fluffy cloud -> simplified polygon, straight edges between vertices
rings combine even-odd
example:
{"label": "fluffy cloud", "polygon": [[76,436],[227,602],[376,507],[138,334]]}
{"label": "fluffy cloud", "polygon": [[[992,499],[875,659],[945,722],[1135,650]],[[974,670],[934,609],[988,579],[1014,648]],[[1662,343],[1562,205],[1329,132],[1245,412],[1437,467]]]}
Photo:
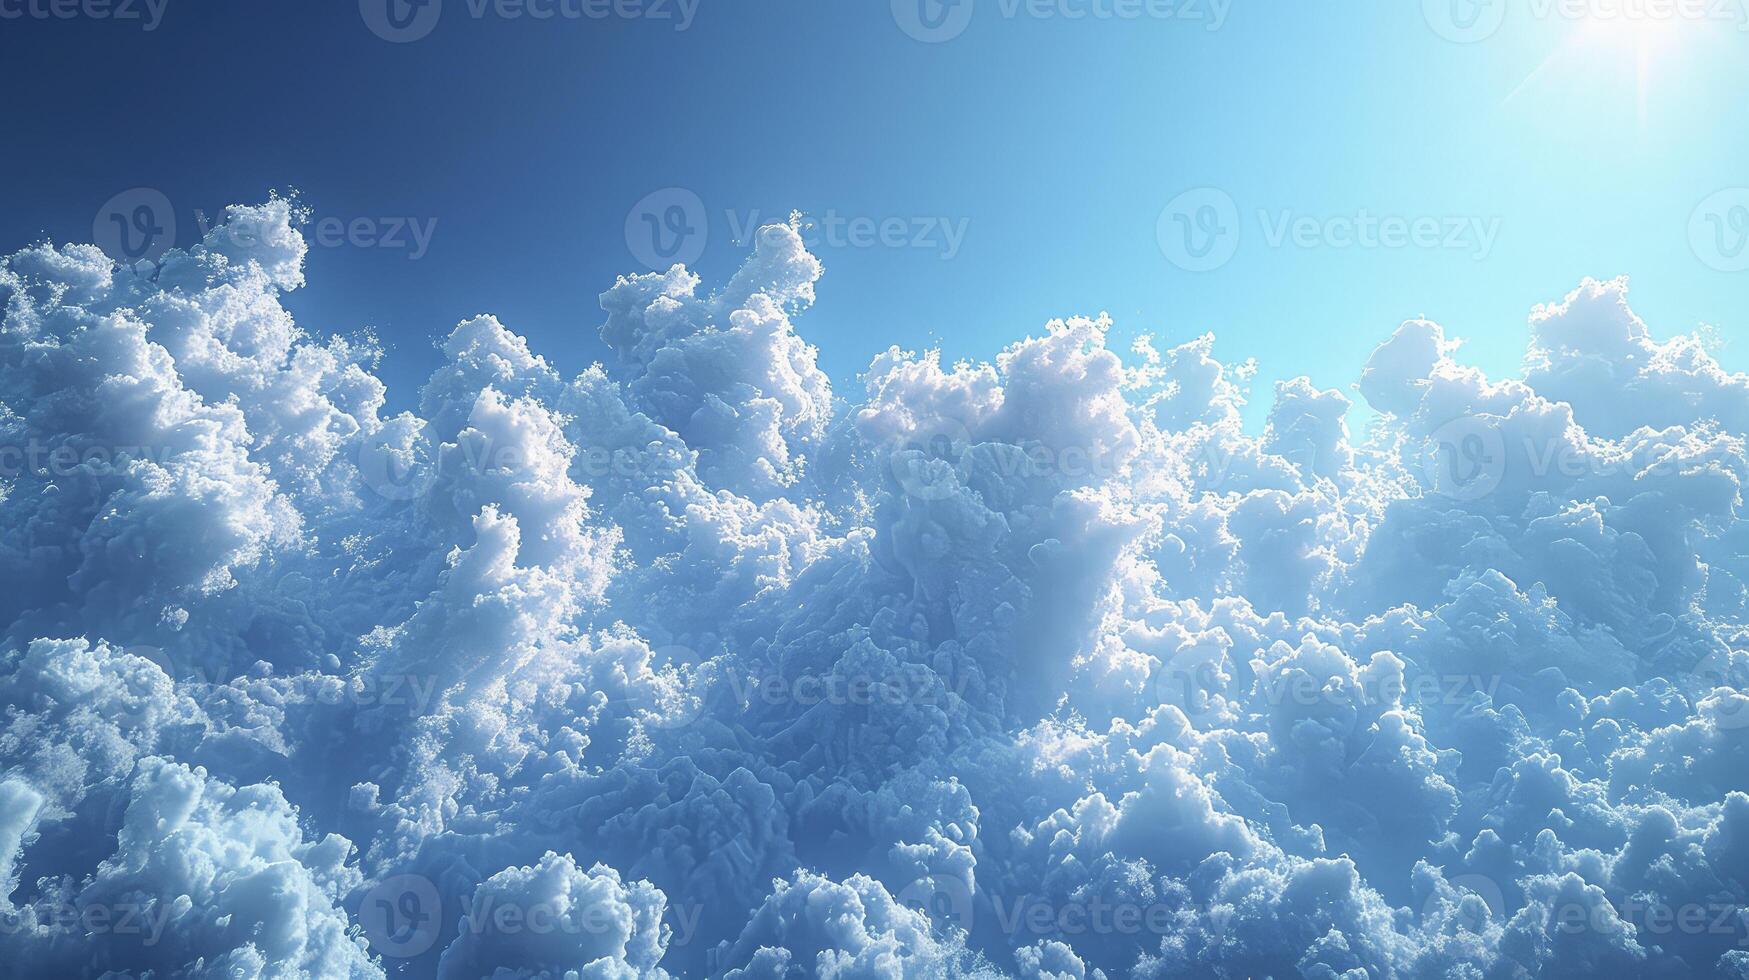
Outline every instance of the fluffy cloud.
{"label": "fluffy cloud", "polygon": [[1377,422],[1351,433],[1349,395],[1298,379],[1278,384],[1261,433],[1240,424],[1255,366],[1222,364],[1213,335],[1113,351],[1106,317],[1055,320],[981,365],[892,348],[836,396],[803,333],[823,274],[792,224],[762,228],[743,267],[713,292],[686,268],[622,278],[600,295],[606,360],[568,378],[493,315],[470,316],[449,333],[415,410],[389,416],[371,336],[314,337],[281,304],[304,280],[300,207],[277,199],[243,208],[145,277],[82,245],[27,247],[0,262],[0,956],[27,975],[293,977],[1024,977],[1042,980],[1199,975],[1312,977],[1749,976],[1749,521],[1749,378],[1722,370],[1702,337],[1658,338],[1628,307],[1626,282],[1591,282],[1531,314],[1523,373],[1490,379],[1437,324],[1412,320],[1386,336],[1355,379]]}

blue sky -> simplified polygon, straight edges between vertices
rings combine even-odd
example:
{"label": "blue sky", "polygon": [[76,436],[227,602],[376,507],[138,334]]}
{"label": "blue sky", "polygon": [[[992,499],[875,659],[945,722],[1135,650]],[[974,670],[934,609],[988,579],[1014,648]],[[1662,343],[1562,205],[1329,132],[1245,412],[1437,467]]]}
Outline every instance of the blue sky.
{"label": "blue sky", "polygon": [[[1749,187],[1749,35],[1735,0],[1703,7],[1704,18],[1633,3],[1648,18],[1602,18],[1616,3],[1514,2],[1484,40],[1453,41],[1453,12],[1489,30],[1491,9],[1461,0],[1364,4],[970,0],[935,10],[885,3],[623,1],[637,18],[583,16],[600,8],[529,6],[446,0],[420,39],[390,44],[371,29],[385,2],[137,5],[139,16],[40,17],[44,0],[4,0],[0,71],[10,91],[31,91],[38,110],[8,119],[9,142],[32,151],[6,154],[0,245],[92,238],[92,223],[115,194],[139,187],[161,190],[187,243],[204,213],[294,187],[335,233],[311,251],[308,287],[287,302],[305,326],[323,332],[374,326],[392,349],[384,370],[399,406],[438,360],[430,341],[473,312],[493,311],[569,372],[598,357],[596,293],[639,264],[640,202],[681,200],[704,216],[699,270],[719,282],[742,256],[737,229],[800,209],[812,216],[826,273],[818,305],[799,323],[843,393],[876,350],[939,344],[950,357],[985,358],[1053,316],[1110,311],[1122,336],[1149,331],[1172,343],[1212,329],[1223,360],[1259,359],[1258,419],[1272,378],[1301,373],[1346,390],[1369,351],[1403,318],[1425,314],[1471,342],[1466,357],[1496,373],[1518,365],[1530,306],[1559,298],[1583,276],[1633,275],[1635,307],[1661,336],[1714,324],[1729,368],[1749,365],[1729,343],[1749,321],[1749,275],[1703,245],[1710,235],[1734,257]],[[1208,272],[1173,264],[1170,201],[1212,187],[1240,231],[1230,260]],[[1346,219],[1420,230],[1423,246],[1347,246]],[[920,9],[946,25],[932,41],[915,38]]]}

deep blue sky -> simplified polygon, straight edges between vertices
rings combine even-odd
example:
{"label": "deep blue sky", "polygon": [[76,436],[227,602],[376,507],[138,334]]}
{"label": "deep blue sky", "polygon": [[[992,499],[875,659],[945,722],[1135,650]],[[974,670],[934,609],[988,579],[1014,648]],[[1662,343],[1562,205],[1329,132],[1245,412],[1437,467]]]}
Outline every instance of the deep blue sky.
{"label": "deep blue sky", "polygon": [[[1689,242],[1696,205],[1715,192],[1749,185],[1749,36],[1738,23],[1604,25],[1515,4],[1488,40],[1455,44],[1430,26],[1443,3],[1232,3],[1217,31],[1209,0],[1166,18],[1032,17],[1006,0],[977,0],[962,34],[940,44],[910,38],[887,0],[707,0],[685,32],[672,20],[473,17],[467,0],[448,0],[429,37],[394,45],[371,33],[357,1],[168,2],[157,30],[113,19],[0,18],[0,77],[13,97],[0,169],[0,249],[37,239],[89,240],[98,210],[120,190],[156,187],[174,204],[183,242],[195,237],[195,214],[295,187],[319,217],[436,219],[429,252],[345,246],[312,249],[308,286],[288,303],[312,331],[376,328],[392,349],[385,371],[402,406],[437,359],[430,341],[473,312],[495,312],[568,373],[598,356],[596,294],[639,264],[626,242],[627,213],[652,190],[683,186],[704,202],[710,237],[698,269],[712,285],[739,260],[727,212],[963,221],[964,243],[950,260],[940,247],[820,247],[827,269],[819,304],[799,322],[843,394],[874,351],[939,343],[949,356],[985,357],[1054,316],[1110,311],[1124,335],[1151,330],[1170,343],[1213,329],[1223,360],[1260,359],[1262,381],[1305,373],[1324,386],[1350,385],[1367,353],[1403,317],[1426,314],[1473,342],[1469,357],[1497,373],[1517,366],[1530,306],[1558,298],[1584,276],[1634,275],[1636,305],[1660,336],[1711,323],[1727,342],[1749,326],[1749,274],[1710,267]],[[1497,228],[1485,260],[1468,240],[1453,248],[1270,247],[1271,223],[1362,213]],[[1157,242],[1156,222],[1169,200],[1203,186],[1232,199],[1241,232],[1234,259],[1209,273],[1175,267]],[[1735,245],[1735,196],[1724,197],[1718,241]],[[1726,364],[1749,367],[1742,349],[1726,349]]]}

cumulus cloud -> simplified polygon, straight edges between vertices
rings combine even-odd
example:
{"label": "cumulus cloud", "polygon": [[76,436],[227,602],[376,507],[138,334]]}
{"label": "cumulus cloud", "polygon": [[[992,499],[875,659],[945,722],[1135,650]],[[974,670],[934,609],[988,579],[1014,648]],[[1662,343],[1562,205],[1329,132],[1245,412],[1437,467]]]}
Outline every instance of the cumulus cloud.
{"label": "cumulus cloud", "polygon": [[[761,228],[742,269],[712,288],[684,267],[618,279],[599,296],[606,359],[569,377],[496,316],[468,315],[442,340],[443,364],[393,416],[370,335],[320,336],[295,324],[283,297],[305,286],[301,207],[279,198],[229,209],[225,221],[145,275],[82,245],[32,245],[0,265],[0,957],[27,976],[354,977],[1281,977],[1749,976],[1749,521],[1749,379],[1723,370],[1703,336],[1659,336],[1630,309],[1626,281],[1591,282],[1531,312],[1521,373],[1489,378],[1437,323],[1388,328],[1347,393],[1296,379],[1277,384],[1261,432],[1240,423],[1256,365],[1223,363],[1214,335],[1112,349],[1106,316],[1050,321],[982,364],[892,348],[834,387],[805,337],[832,309],[822,267],[789,223]],[[1378,415],[1364,433],[1348,428],[1355,397]]]}

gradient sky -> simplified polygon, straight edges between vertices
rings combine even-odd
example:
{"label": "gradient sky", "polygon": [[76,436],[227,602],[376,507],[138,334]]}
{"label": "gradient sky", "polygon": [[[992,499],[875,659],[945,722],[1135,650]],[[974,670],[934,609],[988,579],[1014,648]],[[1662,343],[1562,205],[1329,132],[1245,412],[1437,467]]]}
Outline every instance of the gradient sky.
{"label": "gradient sky", "polygon": [[[1471,343],[1465,358],[1499,374],[1518,366],[1530,307],[1559,298],[1584,276],[1633,275],[1635,305],[1659,337],[1713,324],[1728,368],[1749,368],[1749,355],[1729,345],[1749,323],[1748,255],[1739,252],[1749,221],[1749,36],[1739,0],[1706,1],[1708,16],[1689,20],[1656,0],[1626,4],[1646,16],[1604,18],[1621,0],[1328,3],[963,0],[945,9],[931,1],[705,0],[683,31],[681,0],[624,0],[641,18],[539,17],[475,0],[445,0],[426,37],[393,44],[374,33],[388,0],[206,4],[167,0],[154,30],[143,19],[38,17],[47,0],[0,0],[0,80],[33,111],[9,115],[0,172],[0,251],[37,238],[88,241],[113,195],[143,186],[163,192],[185,244],[196,236],[197,216],[295,187],[316,215],[389,233],[407,218],[431,230],[428,249],[340,244],[313,247],[306,288],[287,302],[307,329],[345,332],[372,325],[388,345],[392,405],[405,406],[438,358],[430,342],[474,312],[495,312],[568,373],[598,357],[596,296],[617,274],[640,270],[640,201],[668,187],[694,193],[708,229],[697,268],[717,283],[739,262],[738,226],[801,209],[818,220],[826,273],[817,307],[798,322],[844,395],[878,349],[940,345],[949,357],[985,358],[1055,316],[1110,311],[1122,337],[1148,331],[1170,344],[1213,330],[1222,360],[1261,362],[1253,422],[1267,409],[1267,383],[1291,371],[1346,390],[1371,349],[1403,318],[1426,314]],[[1208,272],[1174,265],[1172,203],[1231,203],[1239,234],[1231,260]],[[1325,230],[1272,243],[1284,221],[1362,216],[1436,222],[1437,247],[1336,247]],[[904,234],[857,245],[852,223],[827,233],[825,219],[888,221]],[[918,40],[920,18],[939,15],[949,39]],[[1452,40],[1457,23],[1473,24],[1485,39]],[[943,226],[964,232],[952,256]],[[656,196],[659,223],[676,199]]]}

